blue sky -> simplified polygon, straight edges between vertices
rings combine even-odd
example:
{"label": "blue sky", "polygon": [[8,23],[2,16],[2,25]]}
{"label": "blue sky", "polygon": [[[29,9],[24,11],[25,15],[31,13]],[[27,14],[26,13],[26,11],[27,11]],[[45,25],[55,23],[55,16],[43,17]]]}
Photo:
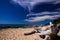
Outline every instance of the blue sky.
{"label": "blue sky", "polygon": [[27,11],[23,9],[25,8],[20,7],[22,6],[12,4],[11,2],[10,4],[10,0],[0,0],[0,24],[16,24],[23,23],[23,21],[26,17],[26,12],[24,11]]}
{"label": "blue sky", "polygon": [[45,23],[49,22],[49,21],[57,18],[60,17],[60,1],[58,0],[48,0],[50,1],[44,0],[37,0],[39,1],[33,0],[34,1],[30,0],[24,0],[26,1],[20,0],[0,0],[0,24],[32,24],[30,23],[34,24]]}

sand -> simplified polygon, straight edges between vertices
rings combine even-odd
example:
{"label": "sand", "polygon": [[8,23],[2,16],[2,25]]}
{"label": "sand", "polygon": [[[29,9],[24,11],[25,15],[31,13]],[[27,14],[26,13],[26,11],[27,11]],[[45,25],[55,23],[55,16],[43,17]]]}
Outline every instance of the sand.
{"label": "sand", "polygon": [[[36,33],[31,35],[26,36],[26,35],[23,34],[27,32],[29,31],[29,32],[35,29],[31,28],[8,28],[6,29],[1,29],[0,32],[0,40],[42,40]],[[60,33],[59,34],[60,36]]]}
{"label": "sand", "polygon": [[26,32],[34,30],[33,28],[10,28],[6,29],[1,29],[0,32],[0,40],[41,40],[41,39],[36,33],[31,35],[25,36],[24,33],[26,33]]}

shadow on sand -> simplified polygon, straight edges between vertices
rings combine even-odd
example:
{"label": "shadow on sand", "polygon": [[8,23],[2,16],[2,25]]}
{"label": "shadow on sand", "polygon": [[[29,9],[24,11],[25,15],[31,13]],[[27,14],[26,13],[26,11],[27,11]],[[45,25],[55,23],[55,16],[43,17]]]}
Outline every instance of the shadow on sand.
{"label": "shadow on sand", "polygon": [[[60,40],[60,36],[56,35],[53,37],[52,36],[52,40]],[[42,37],[40,34],[40,36],[43,40],[45,38],[44,34]]]}
{"label": "shadow on sand", "polygon": [[56,35],[58,36],[55,36],[54,40],[60,40],[60,36]]}

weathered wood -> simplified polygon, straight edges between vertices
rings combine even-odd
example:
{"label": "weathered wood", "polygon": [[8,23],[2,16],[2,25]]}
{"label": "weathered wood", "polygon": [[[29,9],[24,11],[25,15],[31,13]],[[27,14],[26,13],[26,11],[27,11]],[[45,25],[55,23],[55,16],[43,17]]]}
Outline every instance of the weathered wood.
{"label": "weathered wood", "polygon": [[59,31],[59,30],[56,24],[52,24],[52,22],[50,22],[50,25],[46,27],[39,27],[33,28],[36,30],[28,33],[23,34],[26,35],[30,35],[36,33],[40,33],[38,35],[42,38],[44,39],[42,40],[54,40],[56,38],[57,34]]}
{"label": "weathered wood", "polygon": [[23,34],[25,35],[31,35],[37,32],[35,31],[31,31],[33,32],[25,33]]}

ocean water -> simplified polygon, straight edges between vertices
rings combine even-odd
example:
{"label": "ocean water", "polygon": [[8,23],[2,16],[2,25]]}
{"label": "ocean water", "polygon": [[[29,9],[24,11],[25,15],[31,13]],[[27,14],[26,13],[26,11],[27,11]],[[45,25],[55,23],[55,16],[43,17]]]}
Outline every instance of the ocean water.
{"label": "ocean water", "polygon": [[24,29],[24,26],[29,26],[25,24],[0,24],[0,28],[19,28],[23,27]]}

